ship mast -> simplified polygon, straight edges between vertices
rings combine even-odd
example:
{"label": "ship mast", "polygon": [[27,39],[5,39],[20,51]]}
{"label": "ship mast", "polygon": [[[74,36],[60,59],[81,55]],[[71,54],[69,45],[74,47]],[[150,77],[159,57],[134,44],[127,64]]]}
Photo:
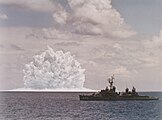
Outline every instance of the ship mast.
{"label": "ship mast", "polygon": [[113,80],[115,79],[114,76],[114,75],[107,79],[107,81],[108,81],[110,85],[108,86],[110,86],[110,90],[114,89],[113,88]]}

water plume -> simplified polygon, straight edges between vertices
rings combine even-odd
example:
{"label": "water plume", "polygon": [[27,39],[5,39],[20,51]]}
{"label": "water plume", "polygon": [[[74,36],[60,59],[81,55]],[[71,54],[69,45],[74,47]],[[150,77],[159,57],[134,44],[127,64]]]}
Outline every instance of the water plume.
{"label": "water plume", "polygon": [[81,66],[80,64],[70,52],[56,51],[55,53],[54,50],[52,48],[48,47],[48,49],[41,53],[41,54],[33,56],[33,61],[29,62],[31,63],[25,65],[25,67],[23,71],[24,75],[24,79],[23,77],[25,88],[38,89],[81,89],[85,88],[83,86],[85,79],[85,73],[84,75],[85,70],[81,68]]}

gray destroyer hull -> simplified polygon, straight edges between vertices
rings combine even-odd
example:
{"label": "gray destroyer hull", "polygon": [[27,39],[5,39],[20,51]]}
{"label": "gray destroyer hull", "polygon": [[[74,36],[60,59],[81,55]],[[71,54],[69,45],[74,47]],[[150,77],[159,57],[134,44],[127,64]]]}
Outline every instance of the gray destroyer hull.
{"label": "gray destroyer hull", "polygon": [[130,97],[118,96],[120,97],[101,97],[93,96],[81,95],[79,96],[80,100],[85,101],[118,101],[133,100],[139,101],[152,100],[159,100],[159,98],[155,97],[144,96]]}

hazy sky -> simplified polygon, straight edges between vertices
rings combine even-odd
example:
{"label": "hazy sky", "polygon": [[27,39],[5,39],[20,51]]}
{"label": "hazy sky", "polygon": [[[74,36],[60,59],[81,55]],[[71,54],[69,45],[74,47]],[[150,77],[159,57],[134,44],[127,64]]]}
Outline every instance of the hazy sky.
{"label": "hazy sky", "polygon": [[8,1],[4,0],[0,0],[0,80],[1,84],[0,89],[14,89],[23,87],[23,75],[22,71],[25,64],[30,62],[34,54],[39,53],[47,48],[48,44],[55,50],[69,51],[73,54],[75,54],[78,60],[86,70],[86,80],[84,84],[85,87],[93,89],[100,89],[105,87],[107,77],[115,73],[116,79],[115,83],[119,90],[123,90],[125,86],[132,87],[134,84],[137,88],[137,90],[162,90],[162,45],[162,0],[113,0],[88,0],[32,0],[28,1],[24,0],[12,0]]}

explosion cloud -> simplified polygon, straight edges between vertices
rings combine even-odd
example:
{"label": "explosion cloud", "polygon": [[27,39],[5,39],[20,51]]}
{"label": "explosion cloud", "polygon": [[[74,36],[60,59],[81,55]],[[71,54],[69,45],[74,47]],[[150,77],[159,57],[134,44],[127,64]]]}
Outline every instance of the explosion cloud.
{"label": "explosion cloud", "polygon": [[76,60],[75,59],[73,55],[69,52],[64,53],[63,51],[58,51],[54,52],[52,48],[48,47],[49,48],[39,55],[36,55],[33,57],[33,61],[28,64],[25,65],[25,69],[23,70],[24,74],[24,82],[25,88],[38,89],[82,89],[85,79],[85,73],[84,75],[85,70],[81,68],[81,67],[80,63]]}

